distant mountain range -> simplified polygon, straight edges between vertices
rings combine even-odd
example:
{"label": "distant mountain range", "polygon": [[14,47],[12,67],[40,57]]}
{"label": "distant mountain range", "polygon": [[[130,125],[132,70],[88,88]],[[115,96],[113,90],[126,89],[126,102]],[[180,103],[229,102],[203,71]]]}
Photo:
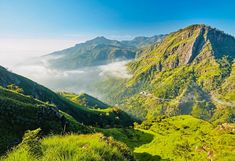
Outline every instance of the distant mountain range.
{"label": "distant mountain range", "polygon": [[97,37],[94,39],[78,44],[73,47],[59,51],[57,51],[42,57],[48,60],[49,67],[60,69],[75,69],[89,66],[93,66],[107,64],[116,61],[135,59],[137,51],[141,48],[151,45],[155,43],[160,42],[165,35],[157,35],[159,36],[147,37],[137,37],[132,40],[128,41],[124,41],[110,40],[104,37]]}

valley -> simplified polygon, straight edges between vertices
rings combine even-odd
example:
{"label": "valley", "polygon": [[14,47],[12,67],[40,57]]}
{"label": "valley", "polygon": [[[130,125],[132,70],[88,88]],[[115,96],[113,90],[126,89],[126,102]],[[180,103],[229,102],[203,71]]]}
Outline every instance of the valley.
{"label": "valley", "polygon": [[[109,40],[104,37],[100,37],[78,44],[73,47],[36,58],[29,62],[21,63],[16,74],[0,65],[0,150],[0,161],[26,161],[30,160],[37,161],[64,160],[73,161],[84,161],[88,160],[101,161],[136,161],[166,161],[170,160],[183,161],[197,161],[202,160],[217,161],[230,161],[235,160],[235,38],[215,28],[202,24],[195,24],[167,34],[162,34],[150,37],[137,37],[132,40]],[[29,73],[20,74],[25,68],[30,68]],[[43,71],[38,72],[33,66],[38,66]]]}

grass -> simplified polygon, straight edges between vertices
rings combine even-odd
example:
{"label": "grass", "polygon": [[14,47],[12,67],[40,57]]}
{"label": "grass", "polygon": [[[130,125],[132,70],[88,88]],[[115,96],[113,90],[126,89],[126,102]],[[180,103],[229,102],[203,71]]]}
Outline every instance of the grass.
{"label": "grass", "polygon": [[0,154],[4,153],[8,149],[20,142],[23,135],[26,130],[32,130],[40,127],[45,135],[51,133],[58,134],[62,133],[63,129],[62,121],[62,117],[64,117],[67,123],[66,130],[68,132],[72,131],[73,132],[84,133],[91,132],[93,130],[79,123],[70,115],[58,110],[55,106],[51,105],[16,92],[5,89],[0,86],[0,125],[1,123],[0,130]]}
{"label": "grass", "polygon": [[162,159],[161,157],[157,155],[153,155],[147,152],[136,152],[136,150],[137,148],[150,143],[154,138],[154,134],[150,133],[144,131],[139,129],[125,128],[114,128],[110,129],[96,129],[99,131],[103,133],[104,135],[113,137],[114,139],[124,143],[132,150],[137,161],[161,161]]}
{"label": "grass", "polygon": [[52,136],[45,138],[41,140],[37,137],[38,130],[34,130],[36,131],[32,131],[25,135],[23,142],[17,147],[10,152],[9,152],[7,156],[3,157],[1,161],[14,161],[18,160],[23,161],[49,161],[53,160],[66,161],[76,161],[80,160],[93,161],[130,161],[134,160],[132,153],[127,146],[122,143],[115,141],[111,138],[106,137],[100,133],[95,134],[79,135],[73,134],[62,136]]}
{"label": "grass", "polygon": [[141,125],[136,128],[146,133],[153,135],[154,139],[150,143],[142,145],[134,150],[135,153],[147,153],[153,156],[157,155],[164,159],[176,160],[183,161],[190,160],[194,161],[203,160],[207,160],[211,159],[216,160],[224,160],[231,161],[235,158],[234,143],[235,136],[232,130],[235,125],[233,124],[224,124],[220,126],[215,126],[205,121],[194,118],[190,116],[184,115],[186,116],[178,116],[167,118],[163,118],[159,120],[151,121],[146,121]]}

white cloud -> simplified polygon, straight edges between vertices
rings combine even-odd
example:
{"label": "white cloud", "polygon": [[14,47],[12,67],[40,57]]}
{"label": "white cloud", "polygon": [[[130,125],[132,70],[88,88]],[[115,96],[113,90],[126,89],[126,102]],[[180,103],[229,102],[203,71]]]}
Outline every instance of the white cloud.
{"label": "white cloud", "polygon": [[105,65],[98,66],[98,67],[101,71],[99,75],[101,76],[105,75],[109,75],[122,78],[129,78],[132,76],[128,73],[126,65],[129,61],[118,61],[120,62],[115,62]]}
{"label": "white cloud", "polygon": [[84,37],[80,38],[75,38],[71,39],[67,38],[68,39],[58,38],[51,38],[43,39],[37,38],[39,39],[25,38],[0,38],[0,65],[11,68],[18,63],[30,58],[47,54],[56,51],[64,49],[73,46],[78,43],[85,41],[87,39]]}

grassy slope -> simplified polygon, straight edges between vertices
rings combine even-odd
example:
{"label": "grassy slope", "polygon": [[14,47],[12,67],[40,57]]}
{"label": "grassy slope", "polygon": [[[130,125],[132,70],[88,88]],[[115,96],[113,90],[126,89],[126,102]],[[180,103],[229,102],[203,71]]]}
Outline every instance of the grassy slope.
{"label": "grassy slope", "polygon": [[62,111],[69,114],[75,118],[78,122],[83,123],[87,125],[92,125],[103,126],[107,125],[112,126],[127,126],[131,125],[133,121],[132,120],[126,113],[120,110],[116,110],[111,112],[111,115],[104,113],[106,112],[92,110],[92,109],[85,108],[80,105],[76,104],[65,98],[42,86],[26,78],[10,72],[5,69],[1,67],[0,68],[0,85],[4,86],[5,87],[10,84],[14,84],[18,86],[24,90],[24,94],[29,95],[42,101],[51,103],[56,105],[56,107],[60,109]]}
{"label": "grassy slope", "polygon": [[108,161],[114,161],[112,160],[121,161],[133,161],[134,159],[131,152],[125,145],[110,138],[108,138],[99,133],[95,134],[83,135],[76,135],[76,134],[61,136],[52,136],[45,138],[41,140],[36,136],[39,130],[35,130],[27,133],[24,138],[23,142],[5,157],[1,159],[4,161],[11,161],[16,159],[18,160],[25,161],[32,160],[30,161],[43,160],[41,161],[50,160],[73,161],[83,160]]}
{"label": "grassy slope", "polygon": [[104,109],[110,107],[110,106],[103,102],[85,93],[79,94],[64,92],[59,92],[58,94],[70,100],[75,103],[84,107],[92,108],[97,109],[97,108]]}
{"label": "grassy slope", "polygon": [[174,160],[185,161],[190,160],[194,161],[211,159],[216,160],[232,161],[235,156],[235,152],[234,150],[235,144],[233,143],[235,138],[234,132],[235,124],[227,124],[227,123],[216,126],[206,121],[200,120],[188,115],[181,115],[183,116],[165,117],[164,116],[153,120],[148,120],[144,121],[141,125],[136,125],[134,129],[101,129],[97,130],[100,131],[106,135],[111,136],[117,140],[125,143],[131,148],[134,153],[137,160],[141,161]]}
{"label": "grassy slope", "polygon": [[7,149],[21,141],[21,138],[26,130],[30,130],[35,129],[41,127],[43,134],[56,133],[60,133],[63,131],[63,127],[62,116],[66,118],[68,125],[66,131],[81,132],[79,133],[89,132],[90,130],[76,121],[73,117],[58,110],[55,106],[51,105],[45,103],[27,96],[8,90],[4,88],[0,87],[0,125],[1,123],[0,130],[1,135],[0,138],[0,153],[4,152]]}
{"label": "grassy slope", "polygon": [[135,152],[135,149],[145,144],[147,144],[151,142],[155,136],[152,134],[141,131],[137,129],[127,129],[121,128],[123,129],[118,128],[114,128],[112,129],[97,129],[97,131],[104,133],[104,135],[113,137],[114,139],[122,142],[126,144],[134,153],[136,160],[141,161],[158,161],[162,160],[160,156],[156,155],[152,155],[148,153],[144,152],[138,153]]}
{"label": "grassy slope", "polygon": [[234,124],[225,124],[215,127],[211,124],[205,121],[194,118],[186,115],[181,115],[183,116],[178,116],[156,120],[153,122],[147,121],[138,127],[142,131],[154,135],[154,139],[148,144],[143,145],[139,147],[134,150],[135,153],[148,153],[152,155],[158,155],[163,158],[167,159],[176,160],[196,160],[194,161],[211,159],[216,160],[234,160],[235,156],[234,148],[235,144],[233,143],[235,138],[234,131]]}

